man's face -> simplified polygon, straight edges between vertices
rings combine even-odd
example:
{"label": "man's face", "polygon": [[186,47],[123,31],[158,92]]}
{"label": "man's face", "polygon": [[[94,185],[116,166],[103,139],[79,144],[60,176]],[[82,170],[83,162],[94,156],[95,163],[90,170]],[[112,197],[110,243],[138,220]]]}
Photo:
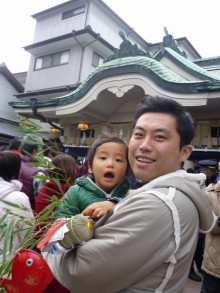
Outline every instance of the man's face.
{"label": "man's face", "polygon": [[171,115],[162,113],[144,113],[138,120],[134,129],[129,145],[129,161],[135,177],[143,182],[148,182],[158,177],[175,171],[181,168],[181,163],[185,161],[189,156],[192,150],[192,146],[189,145],[185,146],[180,150],[180,136],[176,129],[176,118]]}
{"label": "man's face", "polygon": [[205,167],[201,169],[201,173],[204,173],[207,177],[208,178],[210,179],[213,174],[213,170],[211,168]]}

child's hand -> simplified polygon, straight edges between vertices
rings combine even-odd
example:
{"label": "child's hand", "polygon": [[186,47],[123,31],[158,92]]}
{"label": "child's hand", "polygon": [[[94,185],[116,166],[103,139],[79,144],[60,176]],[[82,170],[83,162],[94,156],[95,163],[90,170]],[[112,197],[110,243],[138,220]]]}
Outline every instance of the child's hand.
{"label": "child's hand", "polygon": [[81,214],[83,215],[90,216],[93,218],[98,218],[104,215],[115,206],[115,203],[114,203],[110,201],[102,201],[104,202],[100,202],[94,203],[90,205],[85,209],[84,210]]}

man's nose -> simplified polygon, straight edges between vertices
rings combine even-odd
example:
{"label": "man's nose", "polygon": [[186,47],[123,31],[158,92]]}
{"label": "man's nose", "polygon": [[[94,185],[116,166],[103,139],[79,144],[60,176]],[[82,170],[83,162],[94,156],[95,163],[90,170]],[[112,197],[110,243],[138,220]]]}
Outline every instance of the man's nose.
{"label": "man's nose", "polygon": [[140,150],[143,151],[152,151],[153,149],[153,143],[151,137],[147,136],[142,140],[142,141],[139,147]]}

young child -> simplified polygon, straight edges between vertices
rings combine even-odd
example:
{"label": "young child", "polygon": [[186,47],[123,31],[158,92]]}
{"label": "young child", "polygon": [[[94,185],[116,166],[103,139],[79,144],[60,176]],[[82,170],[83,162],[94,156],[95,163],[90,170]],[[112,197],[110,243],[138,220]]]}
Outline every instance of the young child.
{"label": "young child", "polygon": [[57,219],[63,217],[69,218],[74,215],[81,213],[85,215],[89,215],[93,218],[97,218],[102,216],[118,202],[124,198],[130,188],[130,184],[127,178],[129,170],[128,155],[128,146],[122,139],[117,136],[110,134],[106,134],[99,137],[90,148],[86,160],[88,164],[88,175],[78,178],[75,183],[66,193],[58,209],[55,213],[55,218]]}

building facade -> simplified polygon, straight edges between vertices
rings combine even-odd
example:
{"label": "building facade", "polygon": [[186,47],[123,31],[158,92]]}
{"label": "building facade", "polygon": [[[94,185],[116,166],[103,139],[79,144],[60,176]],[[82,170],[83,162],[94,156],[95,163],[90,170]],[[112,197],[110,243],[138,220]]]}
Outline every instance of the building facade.
{"label": "building facade", "polygon": [[[33,44],[24,48],[31,54],[29,68],[24,93],[16,95],[20,101],[10,103],[17,113],[27,118],[47,119],[56,124],[62,129],[61,137],[63,144],[71,146],[90,145],[99,134],[106,131],[116,133],[128,141],[132,131],[132,123],[137,105],[143,101],[145,95],[158,95],[176,100],[185,106],[194,117],[196,124],[196,135],[193,144],[196,149],[215,149],[218,154],[220,121],[219,117],[220,101],[220,57],[203,59],[186,38],[176,39],[166,31],[162,43],[158,44],[150,44],[139,35],[103,2],[98,0],[91,1],[69,1],[33,15],[36,20],[36,26]],[[78,126],[80,122],[87,124],[89,129],[79,130]]]}
{"label": "building facade", "polygon": [[22,137],[22,134],[15,129],[19,129],[19,123],[15,122],[19,120],[19,118],[15,112],[13,108],[9,107],[8,102],[12,100],[17,101],[16,95],[23,92],[24,90],[23,86],[19,83],[13,75],[8,69],[5,63],[1,63],[0,66],[0,122],[0,145],[8,144],[9,141],[14,137]]}

